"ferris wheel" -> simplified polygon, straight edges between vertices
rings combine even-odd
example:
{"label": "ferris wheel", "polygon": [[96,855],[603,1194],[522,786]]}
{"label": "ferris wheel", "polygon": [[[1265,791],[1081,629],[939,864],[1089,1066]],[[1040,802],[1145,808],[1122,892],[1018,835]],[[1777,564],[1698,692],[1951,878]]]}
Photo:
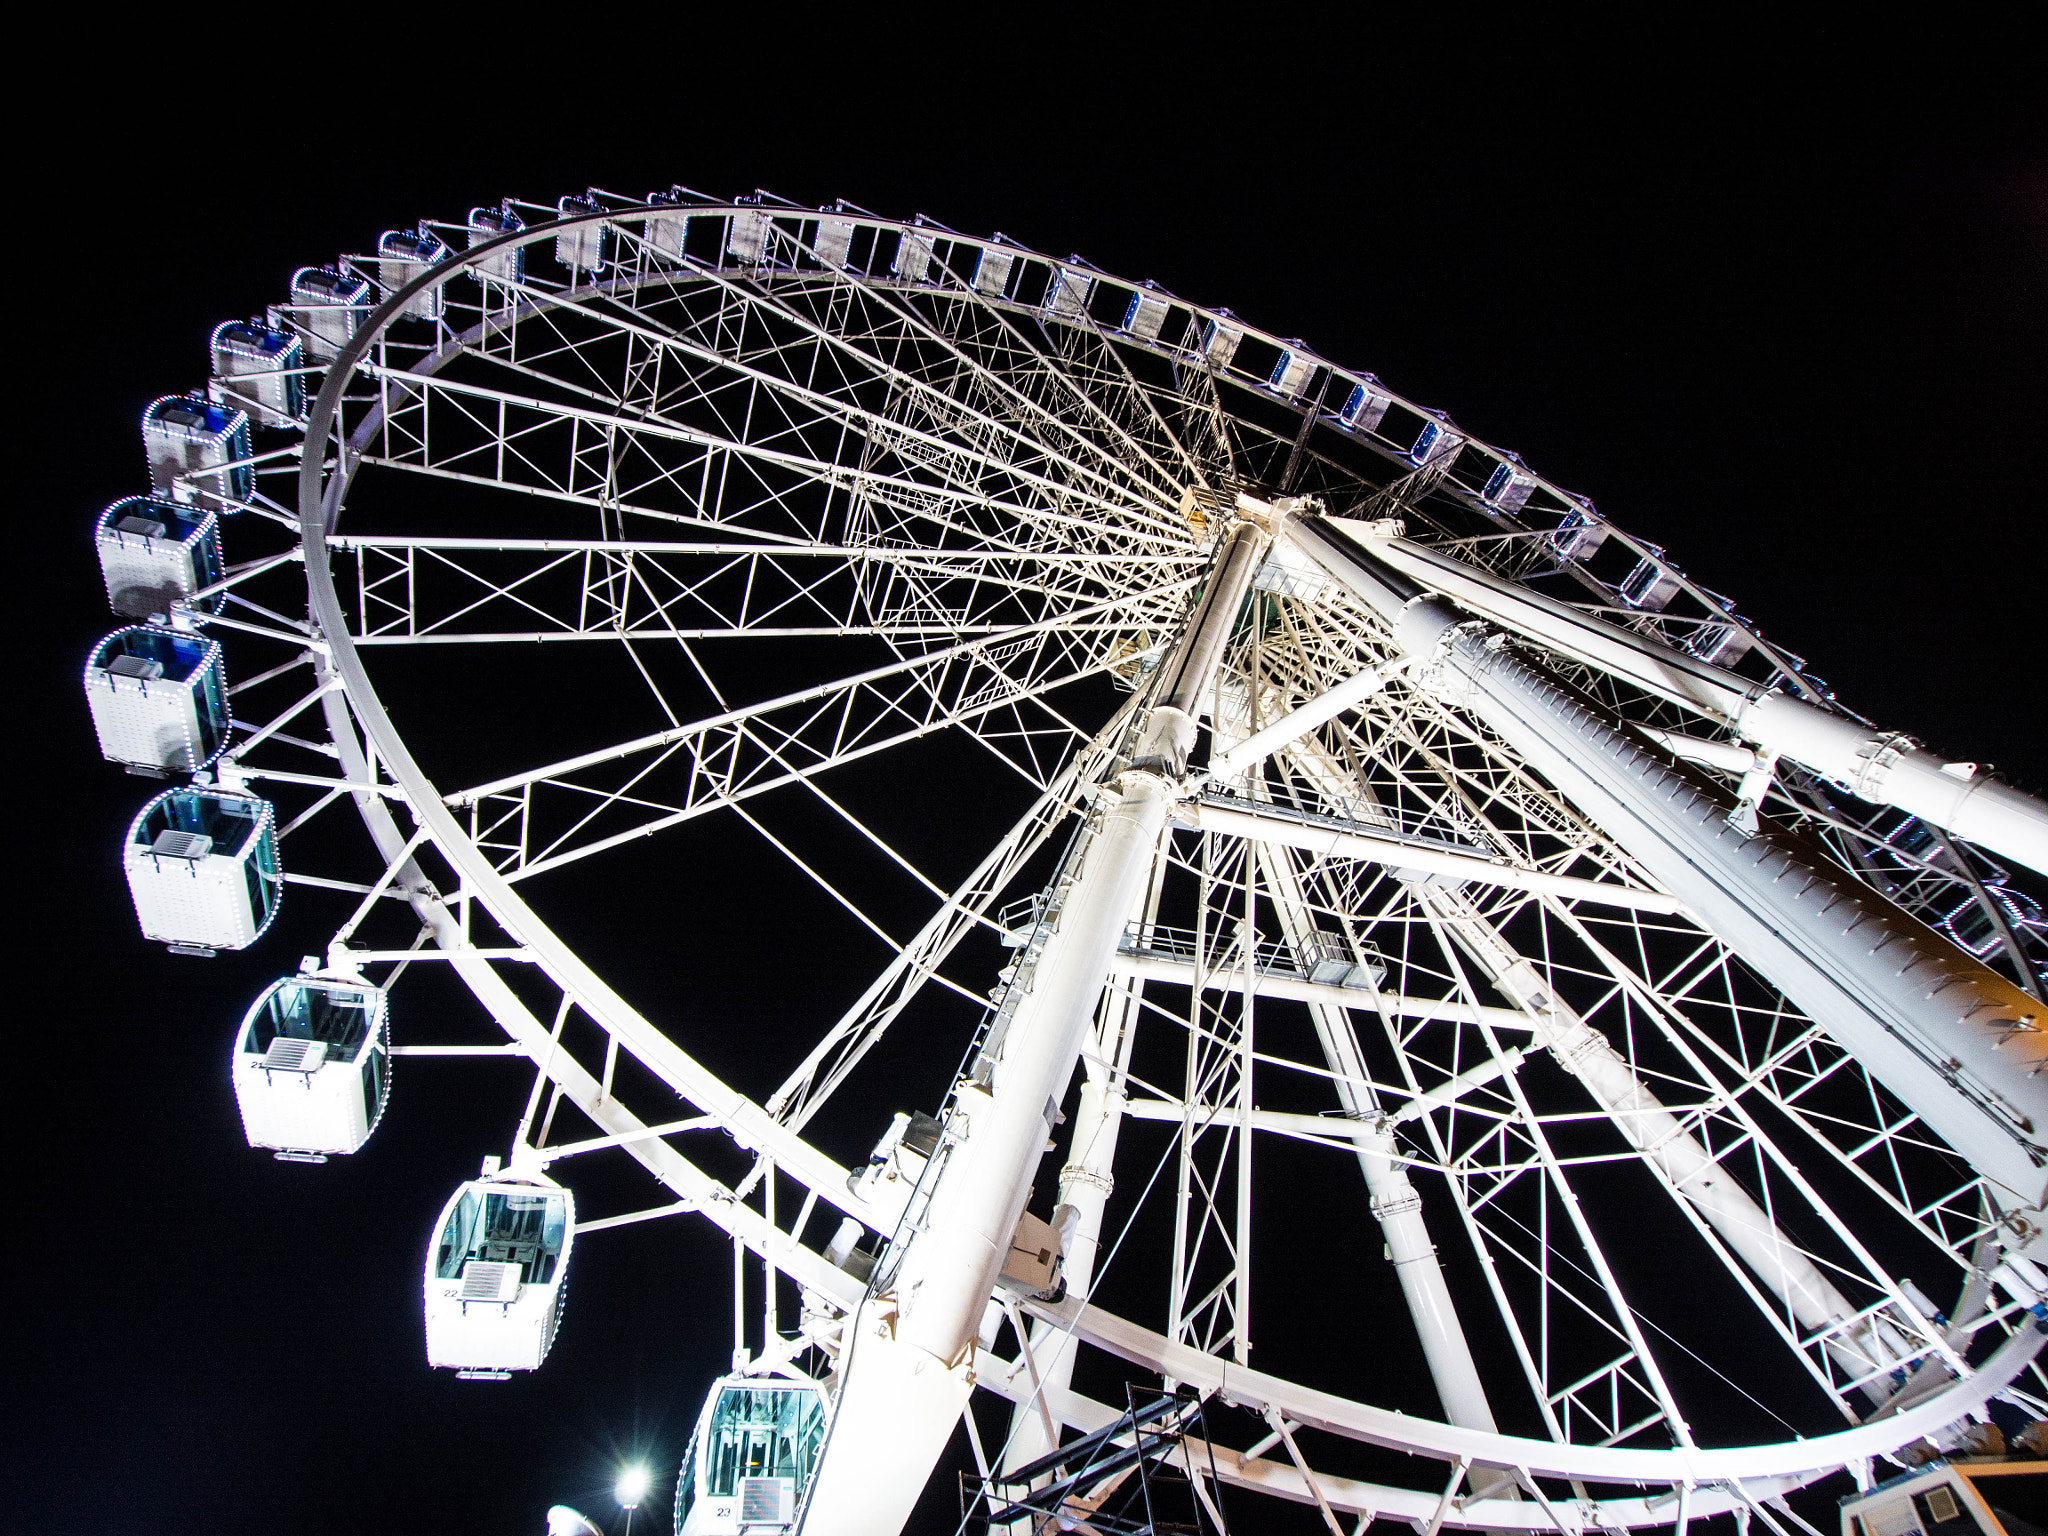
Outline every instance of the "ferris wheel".
{"label": "ferris wheel", "polygon": [[[1270,1496],[1341,1533],[1376,1517],[1503,1531],[1665,1527],[1730,1513],[1790,1536],[1789,1492],[1847,1469],[1860,1486],[1987,1433],[1997,1404],[2048,1419],[2045,1197],[2048,806],[1859,715],[1661,548],[1376,378],[1158,286],[936,223],[675,190],[480,207],[299,272],[274,306],[214,332],[209,383],[144,415],[150,490],[107,508],[94,533],[119,628],[88,659],[84,685],[105,756],[166,782],[129,826],[122,858],[144,935],[192,955],[256,944],[281,922],[310,957],[236,1013],[229,1067],[249,1144],[308,1164],[359,1152],[407,1101],[405,1055],[518,1056],[532,1073],[518,1120],[424,1235],[425,1364],[488,1380],[539,1368],[574,1317],[568,1271],[606,1263],[603,1230],[640,1219],[704,1220],[734,1244],[734,1370],[712,1387],[676,1484],[677,1531],[896,1532],[964,1422],[984,1520],[1107,1518],[1134,1479],[1176,1470],[1197,1524]],[[817,1013],[732,1005],[763,986],[718,921],[756,931],[843,926]],[[445,1044],[408,994],[435,967],[463,983],[504,1044]],[[629,1158],[652,1178],[645,1207],[600,1216],[577,1206],[578,1168]],[[1419,1356],[1431,1397],[1394,1401],[1358,1363],[1383,1350]]]}

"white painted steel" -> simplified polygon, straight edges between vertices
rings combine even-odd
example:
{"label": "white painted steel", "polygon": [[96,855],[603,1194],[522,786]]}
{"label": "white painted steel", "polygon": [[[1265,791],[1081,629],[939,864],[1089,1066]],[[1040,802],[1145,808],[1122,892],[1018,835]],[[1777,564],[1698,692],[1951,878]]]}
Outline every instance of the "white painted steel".
{"label": "white painted steel", "polygon": [[1728,825],[1725,806],[1531,664],[1461,628],[1465,619],[1435,599],[1411,600],[1395,592],[1332,530],[1306,546],[1332,575],[1395,622],[1401,644],[1426,663],[1417,672],[1419,684],[1474,709],[1710,926],[1778,985],[2001,1189],[2004,1203],[2029,1213],[2029,1242],[2047,1237],[2042,1169],[2048,1120],[2048,1037],[2038,1004],[2017,987],[1845,879],[1822,871],[1780,836],[1750,836]]}
{"label": "white painted steel", "polygon": [[977,1327],[1005,1262],[1051,1127],[1048,1112],[1065,1095],[1125,924],[1144,887],[1174,796],[1171,779],[1183,769],[1195,734],[1191,714],[1206,694],[1267,539],[1247,523],[1224,540],[1201,604],[1161,673],[1159,700],[1142,719],[1132,767],[1103,789],[1081,871],[1036,967],[1031,988],[1000,1039],[988,1093],[960,1097],[949,1122],[950,1154],[934,1172],[925,1227],[911,1239],[891,1294],[873,1296],[855,1321],[860,1345],[845,1366],[833,1433],[820,1461],[808,1526],[818,1536],[859,1536],[900,1530],[965,1405]]}
{"label": "white painted steel", "polygon": [[1975,763],[1945,761],[1899,733],[1884,732],[1786,693],[1765,690],[1738,675],[1557,601],[1509,583],[1404,538],[1386,536],[1355,520],[1332,519],[1390,565],[1469,610],[1570,657],[1588,662],[1675,702],[1726,723],[1765,752],[1784,755],[1845,786],[1865,801],[1892,806],[2041,872],[2048,872],[2048,803],[1985,774]]}
{"label": "white painted steel", "polygon": [[1368,828],[1344,830],[1208,801],[1185,813],[1207,829],[1266,844],[1295,848],[1320,857],[1360,859],[1392,867],[1441,874],[1479,883],[1644,912],[1681,913],[1687,910],[1684,899],[1663,892],[1554,874],[1432,847]]}
{"label": "white painted steel", "polygon": [[1900,1318],[1888,1311],[1865,1317],[1663,1104],[1612,1044],[1546,987],[1529,961],[1514,951],[1461,890],[1425,887],[1420,894],[1492,984],[1523,1010],[1533,1027],[1533,1040],[1578,1080],[1624,1136],[1657,1166],[1678,1196],[1693,1206],[1774,1296],[1786,1305],[1804,1335],[1825,1335],[1825,1348],[1874,1406],[1890,1396],[1889,1371],[1912,1365],[1931,1342],[1952,1366],[1961,1364],[1924,1317]]}
{"label": "white painted steel", "polygon": [[1303,1388],[1242,1365],[1207,1354],[1076,1303],[1067,1309],[1032,1307],[1038,1315],[1057,1318],[1081,1338],[1127,1360],[1235,1402],[1277,1409],[1295,1423],[1377,1444],[1436,1457],[1514,1467],[1533,1473],[1604,1481],[1668,1485],[1787,1476],[1843,1467],[1868,1456],[1881,1455],[1956,1422],[2016,1380],[2048,1343],[2048,1332],[2031,1321],[2007,1339],[1976,1373],[1901,1414],[1830,1434],[1768,1445],[1707,1448],[1684,1445],[1667,1450],[1575,1445],[1497,1434],[1419,1419]]}
{"label": "white painted steel", "polygon": [[[1315,1004],[1334,1004],[1346,1007],[1371,1007],[1397,1018],[1420,1021],[1439,1020],[1485,1024],[1494,1029],[1528,1030],[1528,1020],[1514,1009],[1483,1005],[1476,1007],[1459,998],[1429,999],[1385,992],[1361,994],[1358,989],[1263,973],[1253,976],[1250,986],[1254,994]],[[1199,975],[1196,965],[1153,955],[1120,953],[1110,960],[1111,974],[1155,980],[1174,985],[1194,985]],[[1210,971],[1199,980],[1206,990],[1243,989],[1243,979]]]}
{"label": "white painted steel", "polygon": [[1901,734],[1881,731],[1782,694],[1766,693],[1749,701],[1735,722],[1738,731],[1764,751],[1789,757],[1846,786],[1861,799],[1892,806],[2038,871],[2048,872],[2048,805],[2021,790],[1993,779],[1976,763],[1944,761]]}
{"label": "white painted steel", "polygon": [[[1142,986],[1105,989],[1091,1049],[1083,1054],[1085,1072],[1068,1142],[1069,1156],[1059,1175],[1058,1207],[1072,1213],[1063,1236],[1063,1273],[1070,1295],[1089,1296],[1101,1254],[1102,1229],[1112,1191],[1122,1122],[1128,1107],[1128,1064],[1140,1019]],[[1055,1418],[1045,1405],[1068,1394],[1079,1348],[1068,1334],[1039,1321],[1018,1356],[1032,1397],[1014,1408],[1003,1466],[1010,1472],[1054,1450],[1054,1437],[1047,1429],[1068,1421]],[[1143,926],[1155,919],[1162,874],[1155,863],[1144,897],[1133,910],[1132,921]],[[1109,975],[1120,975],[1113,959]]]}
{"label": "white painted steel", "polygon": [[1364,702],[1409,665],[1404,657],[1364,671],[1280,719],[1250,734],[1247,738],[1212,756],[1206,770],[1213,779],[1235,778],[1248,767]]}
{"label": "white painted steel", "polygon": [[[1671,1185],[1697,1185],[1712,1175],[1702,1148],[1624,1054],[1541,1017],[1483,1004],[1452,961],[1449,976],[1404,961],[1385,992],[1272,976],[1253,964],[1249,930],[1239,940],[1209,929],[1189,961],[1117,952],[1148,870],[1190,870],[1183,852],[1192,843],[1242,872],[1248,914],[1256,901],[1279,912],[1284,943],[1299,953],[1335,903],[1338,913],[1429,937],[1500,913],[1554,911],[1559,922],[1633,924],[1637,933],[1694,933],[1703,913],[1661,865],[1573,817],[1594,805],[1579,785],[1560,799],[1519,771],[1552,761],[1514,735],[1499,742],[1459,735],[1460,695],[1451,701],[1401,680],[1410,659],[1388,645],[1387,624],[1369,602],[1295,575],[1262,596],[1248,631],[1211,593],[1188,638],[1160,672],[1155,707],[1134,743],[1121,725],[1095,738],[1067,726],[1060,772],[1020,769],[1043,798],[827,1035],[766,1107],[756,1106],[710,1073],[602,982],[521,898],[514,882],[775,788],[822,794],[825,771],[929,731],[960,726],[984,733],[985,709],[967,687],[931,683],[948,667],[984,668],[993,697],[1039,700],[1059,680],[1108,665],[1143,689],[1205,557],[1196,547],[1220,532],[1214,588],[1230,589],[1252,574],[1268,504],[1220,492],[1209,476],[1233,451],[1246,451],[1247,421],[1231,419],[1218,386],[1260,388],[1271,337],[1164,296],[1134,343],[1179,358],[1188,347],[1207,363],[1175,384],[1186,412],[1090,357],[1081,341],[1018,345],[1014,372],[990,365],[986,337],[1017,323],[1088,335],[1086,286],[1066,282],[1066,267],[1017,250],[1018,267],[1051,272],[1048,303],[1031,300],[1015,315],[953,276],[962,246],[988,246],[932,229],[907,235],[894,260],[871,242],[902,227],[852,214],[818,225],[832,282],[886,297],[889,283],[954,296],[989,330],[948,330],[901,297],[900,313],[918,345],[929,346],[973,383],[952,391],[890,364],[878,376],[897,404],[879,408],[783,375],[777,348],[748,351],[669,324],[635,307],[632,282],[673,273],[719,291],[735,315],[768,314],[820,346],[838,366],[866,366],[864,345],[781,301],[776,286],[799,272],[787,229],[803,222],[746,212],[744,272],[644,250],[616,202],[594,194],[593,213],[490,240],[396,294],[369,320],[323,391],[301,468],[299,508],[318,635],[296,637],[345,691],[302,700],[322,703],[341,776],[270,767],[269,747],[292,740],[273,720],[265,750],[232,771],[353,797],[370,826],[395,886],[521,1053],[541,1067],[513,1151],[515,1171],[534,1172],[549,1157],[614,1145],[647,1166],[677,1197],[797,1281],[806,1291],[803,1341],[836,1355],[845,1381],[832,1451],[839,1466],[860,1466],[825,1490],[811,1528],[890,1530],[975,1382],[1020,1403],[1019,1425],[1094,1425],[1108,1412],[1069,1387],[1076,1340],[1181,1380],[1214,1386],[1280,1426],[1293,1454],[1315,1447],[1287,1425],[1325,1429],[1449,1460],[1624,1482],[1683,1484],[1701,1478],[1803,1478],[1968,1409],[1980,1373],[1858,1439],[1816,1437],[1792,1446],[1646,1452],[1636,1446],[1516,1440],[1483,1432],[1491,1426],[1467,1350],[1463,1371],[1452,1358],[1460,1333],[1414,1199],[1419,1167],[1451,1181],[1444,1214],[1456,1216],[1484,1263],[1493,1263],[1459,1182],[1476,1177],[1465,1151],[1443,1134],[1459,1117],[1502,1116],[1534,1139],[1542,1163],[1543,1120],[1516,1087],[1525,1052],[1425,1063],[1407,1041],[1425,1023],[1472,1041],[1511,1028],[1516,1039],[1581,1052],[1580,1079],[1624,1141]],[[1132,1029],[1158,1027],[1145,982],[1191,986],[1190,1027],[1241,1023],[1229,1050],[1241,1069],[1216,1122],[1235,1126],[1237,1175],[1249,1189],[1252,1134],[1306,1135],[1357,1157],[1452,1424],[1434,1425],[1306,1390],[1244,1367],[1255,1230],[1242,1193],[1215,1213],[1242,1253],[1234,1282],[1238,1361],[1082,1308],[1102,1239]],[[525,601],[563,558],[585,563],[577,583],[582,610],[547,611],[516,637],[688,643],[698,637],[867,633],[914,651],[946,635],[946,655],[910,654],[899,665],[492,781],[445,798],[408,753],[371,685],[361,649],[370,645],[476,644],[515,638],[513,628],[458,624],[412,584],[434,561],[479,580],[494,600]],[[1074,786],[1097,776],[1119,749],[1132,763],[1109,787],[1088,842],[1087,864],[998,1051],[993,1094],[962,1090],[925,1227],[885,1255],[884,1287],[864,1301],[859,1283],[805,1244],[801,1217],[785,1232],[773,1219],[775,1177],[887,1237],[890,1216],[848,1193],[843,1169],[805,1142],[801,1128],[1072,804]],[[574,451],[543,484],[473,472],[425,431],[428,407],[499,413],[498,446],[520,442],[505,413],[532,412],[565,429],[609,474],[622,462],[621,441],[674,447],[704,479],[771,471],[834,485],[870,516],[876,543],[828,539],[806,528],[779,554],[720,521],[728,515],[714,499],[677,521],[693,521],[706,538],[642,540],[621,535],[652,510],[635,504],[633,488],[579,479]],[[521,317],[553,316],[598,328],[664,368],[718,371],[764,401],[815,412],[838,425],[841,446],[831,453],[663,419],[630,379],[614,393],[547,377],[480,386],[474,378],[439,377],[449,360],[472,361],[495,348],[509,357]],[[525,817],[539,797],[588,793],[606,765],[662,762],[677,750],[699,764],[757,750],[785,720],[816,717],[862,697],[895,702],[929,689],[934,706],[885,740],[831,740],[791,764],[762,751],[758,777],[735,771],[680,805],[651,800],[645,825],[561,849],[529,850],[521,839],[515,860],[484,852],[491,817]],[[349,477],[361,466],[520,491],[611,519],[603,539],[330,538]],[[1001,1361],[974,1340],[1047,1132],[1090,1022],[1098,1027],[1059,1197],[1073,1212],[1069,1303],[1037,1307],[1030,1363]],[[864,606],[779,618],[771,626],[744,608],[681,622],[660,604],[635,609],[625,593],[664,565],[701,557],[745,561],[750,591],[757,577],[789,584],[794,561],[860,572]],[[1372,1487],[1312,1470],[1216,1450],[1223,1480],[1333,1507],[1451,1523],[1543,1529],[1549,1516],[1539,1489],[1533,1502],[1491,1498],[1447,1512],[1435,1492]],[[1928,819],[1970,824],[1988,847],[2025,831],[1994,792],[1950,773],[1926,783],[1922,764],[1897,740],[1863,753],[1856,776],[1844,779],[1861,794],[1919,794]],[[1310,1003],[1325,1091],[1339,1116],[1292,1115],[1258,1107],[1251,1081],[1278,1060],[1254,1040],[1254,1004],[1277,997]],[[1242,806],[1187,800],[1182,780],[1198,719],[1221,714],[1210,680],[1237,667],[1229,686],[1260,705],[1249,740],[1210,757],[1210,775],[1241,780]],[[391,325],[429,289],[486,269],[496,277],[489,317],[469,332],[438,331],[432,349],[393,353]],[[499,973],[498,961],[527,960],[561,994],[562,1017],[580,1010],[610,1041],[601,1077],[562,1047]],[[1372,384],[1377,409],[1350,418],[1318,417],[1318,403],[1304,396],[1300,436],[1273,455],[1271,470],[1283,482],[1300,467],[1322,473],[1311,439],[1344,432],[1382,455],[1412,446],[1378,436],[1389,409],[1409,407]],[[568,237],[573,252],[607,243],[618,276],[561,289],[518,279],[505,261],[528,244]],[[1488,858],[1445,851],[1486,815],[1471,808],[1501,801],[1566,844],[1531,856],[1535,838]],[[713,1124],[764,1158],[736,1191],[702,1172],[665,1137]],[[917,518],[956,529],[979,507],[1029,527],[971,550],[895,548],[888,540]],[[1041,594],[1032,622],[977,625],[975,613],[947,607],[931,591],[968,569],[991,591]],[[611,1078],[617,1054],[631,1054],[702,1114],[640,1117],[618,1104]],[[1382,1024],[1410,1073],[1405,1099],[1375,1097],[1353,1021]],[[1703,1220],[1740,1251],[1744,1226],[1752,1232],[1744,1262],[1770,1272],[1772,1239],[1755,1237],[1753,1203],[1706,1201]],[[590,1118],[598,1134],[564,1145],[530,1135],[545,1086]],[[1460,459],[1485,446],[1443,429],[1414,448],[1433,484],[1450,485]],[[409,810],[461,892],[443,901],[393,817],[393,800]],[[1604,1497],[1574,1514],[1610,1526],[1661,1523],[1654,1499]],[[1391,774],[1405,799],[1397,817],[1369,804],[1390,780],[1338,786],[1334,752]],[[733,211],[665,203],[662,217],[681,230],[685,216],[716,221],[713,244],[731,252],[741,230]],[[1665,683],[1696,714],[1717,669],[1675,662]],[[1775,1271],[1783,1294],[1833,1316],[1832,1301],[1782,1254]],[[995,649],[1074,647],[1068,673],[1011,666]],[[1751,709],[1755,731],[1793,733],[1811,725],[1779,703]],[[363,575],[352,616],[337,593],[331,563],[345,550]],[[1602,663],[1609,676],[1636,680],[1643,645],[1618,644]],[[1290,342],[1292,388],[1330,366]],[[488,915],[509,941],[479,945],[469,935],[472,912]],[[1631,1332],[1627,1368],[1656,1377],[1652,1350]],[[270,613],[241,631],[291,636],[294,621]],[[377,400],[338,424],[344,397],[368,384]],[[484,555],[516,555],[529,563],[513,574],[488,575]],[[1610,1278],[1595,1299],[1624,1321],[1632,1314]],[[1732,1505],[1725,1490],[1694,1495],[1696,1516]],[[1369,386],[1332,368],[1333,400]],[[1481,982],[1512,995],[1512,961]],[[873,468],[870,453],[895,453],[915,470]],[[850,815],[842,814],[883,853],[923,877]],[[1553,1157],[1541,1176],[1568,1195],[1569,1182]],[[1666,1397],[1662,1424],[1685,1441],[1675,1405]],[[1111,597],[1061,584],[1084,572]],[[1200,828],[1162,843],[1169,817]],[[1529,1385],[1541,1394],[1559,1383],[1531,1368]],[[360,962],[397,960],[405,951],[378,947]],[[1843,743],[1809,742],[1801,749],[1824,758]],[[1541,478],[1515,482],[1519,510]],[[1313,788],[1307,804],[1261,804]],[[626,804],[629,792],[604,786],[606,806]],[[1132,1107],[1138,1119],[1160,1115],[1156,1100]],[[1364,896],[1392,890],[1391,905],[1372,908]],[[761,1211],[743,1202],[765,1177]],[[1102,997],[1104,978],[1125,977],[1127,986]],[[1489,766],[1472,767],[1473,745],[1492,755]],[[1421,680],[1440,685],[1443,658]]]}
{"label": "white painted steel", "polygon": [[[1308,999],[1314,1028],[1355,1143],[1369,1196],[1368,1207],[1380,1230],[1447,1421],[1491,1432],[1498,1428],[1421,1210],[1424,1203],[1398,1153],[1393,1122],[1373,1088],[1348,1008],[1370,1004],[1379,1012],[1390,1008],[1376,986],[1324,989]],[[1217,752],[1211,752],[1211,777],[1234,777],[1268,754],[1302,744],[1293,755],[1308,759],[1307,771],[1332,804],[1349,799],[1346,775],[1315,746],[1302,741],[1318,726],[1357,706],[1406,668],[1405,658],[1371,668],[1256,731],[1249,710],[1256,691],[1247,685],[1230,696],[1245,706],[1244,714],[1220,707],[1215,716]],[[1321,930],[1287,849],[1262,843],[1258,859],[1290,949],[1300,957]],[[1289,1442],[1290,1455],[1299,1463],[1299,1451]]]}

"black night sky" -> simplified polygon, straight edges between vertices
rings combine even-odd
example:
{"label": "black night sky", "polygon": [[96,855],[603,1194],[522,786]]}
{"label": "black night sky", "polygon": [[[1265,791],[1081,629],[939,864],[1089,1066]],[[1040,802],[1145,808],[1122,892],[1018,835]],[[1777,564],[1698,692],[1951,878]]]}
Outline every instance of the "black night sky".
{"label": "black night sky", "polygon": [[483,1150],[503,1149],[524,1081],[517,1069],[413,1063],[366,1153],[319,1170],[281,1165],[243,1145],[225,1072],[228,1032],[257,988],[319,942],[285,916],[263,950],[207,961],[175,958],[138,937],[113,850],[146,785],[98,759],[76,676],[88,645],[111,627],[87,532],[106,502],[147,488],[136,420],[150,398],[202,383],[210,328],[281,298],[291,269],[509,193],[544,202],[580,188],[754,190],[992,231],[1214,304],[1359,367],[1523,457],[1726,594],[1861,713],[2048,792],[2040,655],[2048,503],[2048,155],[2037,94],[1996,69],[1925,63],[1902,40],[1874,73],[1814,36],[1780,66],[1673,66],[1661,41],[1608,68],[1420,16],[1167,45],[1154,22],[1075,25],[1041,8],[1011,13],[1008,36],[897,50],[883,38],[793,44],[797,14],[762,12],[756,30],[646,37],[564,13],[500,53],[396,29],[353,47],[315,29],[244,55],[187,53],[87,83],[74,39],[40,55],[61,84],[49,117],[15,126],[18,328],[12,457],[32,469],[11,510],[27,546],[15,730],[16,1013],[9,1148],[7,1525],[16,1530],[271,1536],[394,1530],[534,1536],[557,1500],[609,1520],[612,1470],[643,1455],[665,1482],[728,1343],[729,1249],[703,1226],[658,1222],[609,1234],[582,1252],[561,1346],[537,1378],[489,1389],[428,1375],[419,1342],[419,1258],[434,1211]]}

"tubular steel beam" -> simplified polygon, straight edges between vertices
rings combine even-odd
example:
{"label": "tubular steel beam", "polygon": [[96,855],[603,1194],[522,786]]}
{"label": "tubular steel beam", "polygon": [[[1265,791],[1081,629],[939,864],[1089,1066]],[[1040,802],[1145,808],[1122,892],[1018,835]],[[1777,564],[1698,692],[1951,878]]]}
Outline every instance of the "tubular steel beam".
{"label": "tubular steel beam", "polygon": [[1327,521],[1297,520],[1289,531],[1321,566],[1391,624],[1401,648],[1418,658],[1416,684],[1476,714],[1741,957],[1762,973],[1994,1184],[2023,1241],[2043,1250],[2043,1164],[2048,1161],[2048,1042],[2040,1002],[1829,864],[1791,834],[1768,828],[1752,835],[1731,824],[1728,795],[1527,656],[1488,642],[1483,621],[1470,621]]}

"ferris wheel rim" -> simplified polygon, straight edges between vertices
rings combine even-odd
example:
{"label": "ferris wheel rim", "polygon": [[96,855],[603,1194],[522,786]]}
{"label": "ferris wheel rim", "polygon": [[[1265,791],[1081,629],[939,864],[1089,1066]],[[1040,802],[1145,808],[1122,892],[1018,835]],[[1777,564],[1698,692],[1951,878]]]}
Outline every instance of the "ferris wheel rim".
{"label": "ferris wheel rim", "polygon": [[[395,290],[330,367],[308,425],[300,473],[299,518],[315,620],[342,683],[348,709],[373,742],[442,855],[464,875],[496,918],[541,959],[542,968],[604,1027],[622,1038],[640,1034],[635,1054],[674,1052],[670,1065],[690,1083],[689,1096],[753,1151],[764,1152],[829,1200],[845,1172],[781,1126],[768,1111],[730,1089],[630,1006],[538,916],[463,830],[389,718],[349,630],[329,564],[329,546],[354,469],[338,431],[342,392],[371,346],[403,312],[408,301],[428,285],[444,283],[508,245],[526,245],[565,229],[617,219],[619,209],[534,226],[478,245]],[[1454,1430],[1452,1436],[1426,1448],[1412,1431],[1406,1447],[1456,1457],[1512,1460],[1525,1468],[1617,1482],[1737,1475],[1706,1469],[1720,1458],[1758,1454],[1763,1447],[1648,1452],[1524,1441],[1512,1436],[1476,1436],[1464,1450],[1451,1449],[1475,1432]],[[1796,1456],[1825,1445],[1869,1447],[1849,1454],[1872,1454],[1919,1437],[1921,1422],[1945,1422],[1990,1396],[2025,1365],[2041,1342],[2014,1336],[1998,1358],[2013,1361],[2010,1374],[1996,1381],[1991,1365],[1889,1423],[1915,1426],[1886,1447],[1877,1445],[1889,1430],[1868,1426],[1814,1439],[1771,1444]],[[337,451],[334,473],[322,475],[329,441]],[[1806,1461],[1785,1471],[1814,1470],[1822,1462]],[[1970,1403],[1961,1401],[1980,1384],[1984,1390]],[[1572,1472],[1554,1457],[1566,1451]]]}

